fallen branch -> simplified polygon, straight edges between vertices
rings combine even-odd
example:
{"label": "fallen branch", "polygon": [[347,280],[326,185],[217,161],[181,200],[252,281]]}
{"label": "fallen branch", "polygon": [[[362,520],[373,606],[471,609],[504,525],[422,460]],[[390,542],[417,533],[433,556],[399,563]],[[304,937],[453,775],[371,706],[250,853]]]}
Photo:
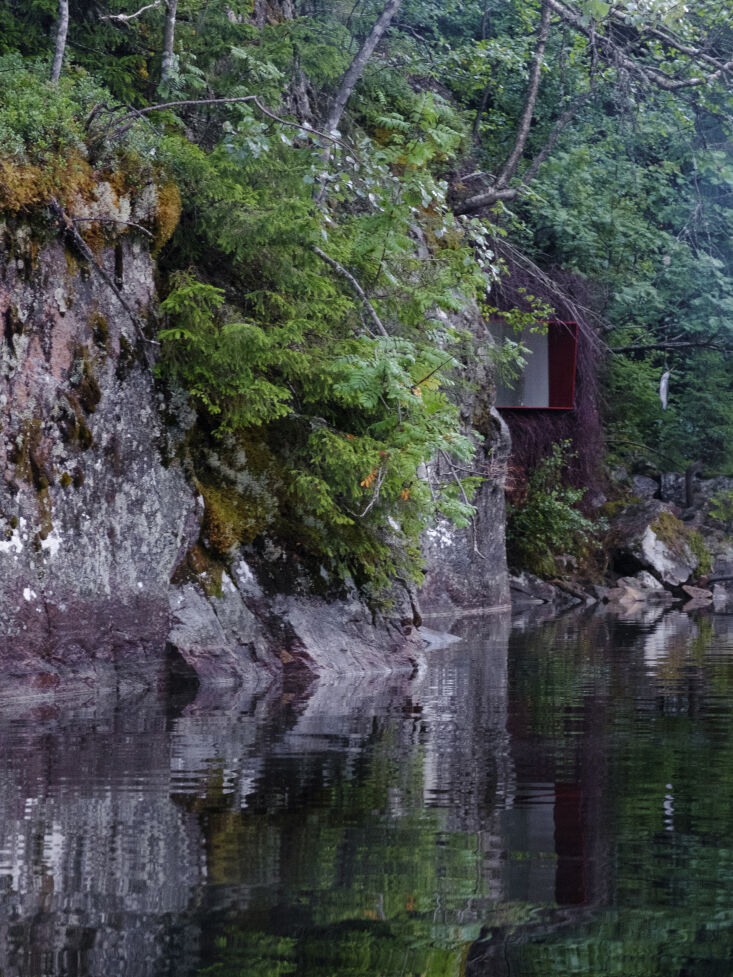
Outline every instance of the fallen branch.
{"label": "fallen branch", "polygon": [[386,469],[379,468],[371,500],[360,514],[350,512],[350,514],[360,519],[365,517],[378,500],[381,488],[382,485],[386,476]]}
{"label": "fallen branch", "polygon": [[391,338],[389,334],[363,289],[354,276],[337,261],[325,253],[318,247],[314,245],[312,249],[315,254],[331,267],[350,284],[353,290],[362,301],[379,333],[386,338]]}

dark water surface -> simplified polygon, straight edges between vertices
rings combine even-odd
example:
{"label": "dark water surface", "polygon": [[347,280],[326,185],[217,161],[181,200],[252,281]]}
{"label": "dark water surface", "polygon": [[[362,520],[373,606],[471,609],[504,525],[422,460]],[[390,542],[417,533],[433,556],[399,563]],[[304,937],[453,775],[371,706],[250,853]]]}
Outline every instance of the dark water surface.
{"label": "dark water surface", "polygon": [[154,697],[18,710],[0,717],[0,977],[194,977],[443,977],[585,975],[714,977],[733,974],[733,617],[697,617],[674,612],[655,623],[587,615],[524,629],[496,616],[466,620],[463,642],[435,653],[421,676],[317,686],[309,695],[242,698],[182,695],[173,704]]}

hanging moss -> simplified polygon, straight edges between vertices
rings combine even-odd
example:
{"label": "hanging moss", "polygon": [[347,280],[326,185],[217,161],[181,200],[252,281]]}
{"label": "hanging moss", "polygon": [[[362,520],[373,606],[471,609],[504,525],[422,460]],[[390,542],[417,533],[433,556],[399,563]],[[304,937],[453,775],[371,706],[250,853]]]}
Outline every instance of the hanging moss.
{"label": "hanging moss", "polygon": [[175,183],[170,182],[158,188],[158,205],[155,217],[153,249],[155,253],[159,252],[172,236],[179,222],[182,209],[182,202],[178,188]]}
{"label": "hanging moss", "polygon": [[689,544],[688,532],[684,524],[670,512],[663,511],[651,522],[650,527],[654,533],[667,547],[674,555],[684,556]]}
{"label": "hanging moss", "polygon": [[702,576],[706,576],[711,573],[713,563],[712,556],[702,536],[697,530],[689,531],[688,542],[690,549],[697,560],[697,567],[698,575]]}
{"label": "hanging moss", "polygon": [[125,381],[137,363],[145,364],[144,355],[141,349],[133,345],[126,335],[121,334],[119,340],[119,354],[115,374],[118,381],[123,382]]}
{"label": "hanging moss", "polygon": [[77,394],[74,392],[66,394],[68,406],[63,405],[61,418],[58,423],[62,439],[65,444],[76,447],[83,451],[88,450],[94,443],[93,436],[84,416]]}
{"label": "hanging moss", "polygon": [[42,441],[42,423],[40,419],[25,420],[10,452],[10,461],[14,465],[16,477],[32,485],[38,493],[45,492],[53,481],[53,470]]}
{"label": "hanging moss", "polygon": [[205,511],[202,526],[202,537],[209,549],[214,553],[225,555],[236,545],[244,540],[248,534],[249,522],[243,500],[231,489],[198,484],[205,503]]}
{"label": "hanging moss", "polygon": [[0,210],[11,214],[26,213],[45,207],[54,197],[64,206],[79,195],[84,199],[93,199],[96,180],[92,167],[80,155],[72,153],[54,156],[48,159],[44,165],[37,165],[0,158]]}

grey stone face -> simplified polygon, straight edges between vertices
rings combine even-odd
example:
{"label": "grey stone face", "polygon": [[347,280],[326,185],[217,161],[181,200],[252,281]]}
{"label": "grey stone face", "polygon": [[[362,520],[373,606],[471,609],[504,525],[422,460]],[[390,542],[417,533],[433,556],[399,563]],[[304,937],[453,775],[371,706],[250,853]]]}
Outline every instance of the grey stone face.
{"label": "grey stone face", "polygon": [[[5,228],[5,251],[0,254],[0,320],[5,326],[0,345],[0,659],[5,676],[26,689],[40,691],[108,679],[136,681],[159,670],[168,626],[168,590],[171,571],[198,533],[194,497],[178,462],[165,456],[174,448],[177,432],[166,429],[146,353],[135,324],[106,283],[52,240],[34,256],[22,229]],[[123,269],[120,287],[129,307],[146,320],[154,302],[153,261],[137,241],[124,236],[97,258],[112,277]]]}
{"label": "grey stone face", "polygon": [[[461,406],[465,432],[472,432],[476,447],[472,469],[485,477],[473,501],[476,511],[472,524],[465,528],[459,528],[445,520],[428,529],[423,536],[423,549],[426,559],[426,577],[419,595],[422,613],[450,614],[459,610],[493,609],[510,606],[510,598],[506,558],[504,485],[511,446],[510,431],[494,406],[494,387],[488,349],[492,343],[476,306],[469,306],[460,315],[455,327],[471,332],[479,342],[477,359],[465,367],[467,388],[476,392]],[[444,479],[452,477],[447,459],[438,459],[426,474],[429,479],[437,474]]]}

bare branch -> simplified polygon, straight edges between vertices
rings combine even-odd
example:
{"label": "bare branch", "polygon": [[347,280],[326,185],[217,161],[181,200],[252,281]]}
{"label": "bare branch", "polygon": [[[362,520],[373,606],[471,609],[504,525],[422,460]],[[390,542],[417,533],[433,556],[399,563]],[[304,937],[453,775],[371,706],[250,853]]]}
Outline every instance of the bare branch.
{"label": "bare branch", "polygon": [[181,100],[159,103],[139,109],[134,109],[120,119],[118,127],[111,133],[109,138],[113,139],[122,134],[130,127],[124,124],[129,123],[152,112],[178,107],[200,105],[221,104],[254,103],[263,114],[283,125],[302,131],[307,132],[320,138],[328,140],[337,144],[351,153],[355,153],[354,149],[347,143],[324,132],[304,124],[284,119],[265,106],[256,94],[247,96]]}
{"label": "bare branch", "polygon": [[[665,45],[672,48],[697,60],[703,61],[716,69],[723,67],[723,63],[708,54],[700,48],[688,45],[669,31],[656,28],[645,27],[641,38],[652,37],[660,41]],[[620,24],[628,27],[628,22],[621,11],[612,10],[610,16]]]}
{"label": "bare branch", "polygon": [[129,226],[134,228],[152,239],[154,235],[141,225],[135,222],[118,219],[102,217],[80,217],[71,219],[73,224],[82,222],[103,223],[114,223]]}
{"label": "bare branch", "polygon": [[389,334],[361,286],[352,274],[337,261],[325,253],[318,246],[313,246],[314,253],[337,272],[342,277],[349,283],[354,291],[360,299],[369,313],[371,318],[379,333],[385,338],[389,338]]}
{"label": "bare branch", "polygon": [[678,341],[643,344],[635,344],[617,347],[609,347],[609,352],[619,354],[623,354],[636,351],[674,351],[680,349],[692,348],[709,349],[724,352],[729,352],[733,351],[733,346],[722,343],[717,343],[713,341],[700,340],[696,341],[677,342]]}
{"label": "bare branch", "polygon": [[163,0],[155,0],[155,2],[146,5],[134,13],[130,14],[117,14],[101,15],[99,20],[106,20],[122,22],[127,22],[140,16],[148,10],[160,7]]}
{"label": "bare branch", "polygon": [[478,547],[478,541],[477,528],[475,518],[475,510],[468,498],[461,480],[450,457],[442,448],[439,453],[447,465],[453,478],[458,486],[464,502],[467,506],[471,506],[474,510],[474,517],[470,518],[473,538],[473,551],[480,559],[487,559],[480,551]]}
{"label": "bare branch", "polygon": [[607,350],[607,345],[599,336],[596,331],[584,325],[588,321],[594,321],[600,329],[608,329],[608,324],[599,314],[592,309],[576,301],[565,291],[544,271],[519,249],[513,245],[506,238],[501,240],[499,252],[504,252],[508,258],[524,268],[526,273],[560,301],[567,310],[569,319],[578,323],[579,329],[586,339],[595,347]]}
{"label": "bare branch", "polygon": [[718,62],[718,69],[709,74],[684,79],[674,78],[653,65],[643,64],[629,55],[606,35],[598,33],[591,25],[587,25],[579,13],[573,9],[556,0],[546,0],[550,7],[574,28],[596,43],[597,47],[608,63],[621,65],[632,74],[667,91],[675,92],[685,88],[698,87],[720,79],[733,68],[733,58],[726,63]]}
{"label": "bare branch", "polygon": [[519,192],[517,188],[510,188],[498,189],[492,188],[468,198],[455,206],[454,213],[458,215],[467,214],[471,212],[494,204],[500,201],[513,200]]}
{"label": "bare branch", "polygon": [[364,518],[376,503],[378,500],[382,485],[386,476],[386,468],[380,466],[377,476],[371,500],[360,514],[351,512],[350,514],[355,516],[357,518]]}

